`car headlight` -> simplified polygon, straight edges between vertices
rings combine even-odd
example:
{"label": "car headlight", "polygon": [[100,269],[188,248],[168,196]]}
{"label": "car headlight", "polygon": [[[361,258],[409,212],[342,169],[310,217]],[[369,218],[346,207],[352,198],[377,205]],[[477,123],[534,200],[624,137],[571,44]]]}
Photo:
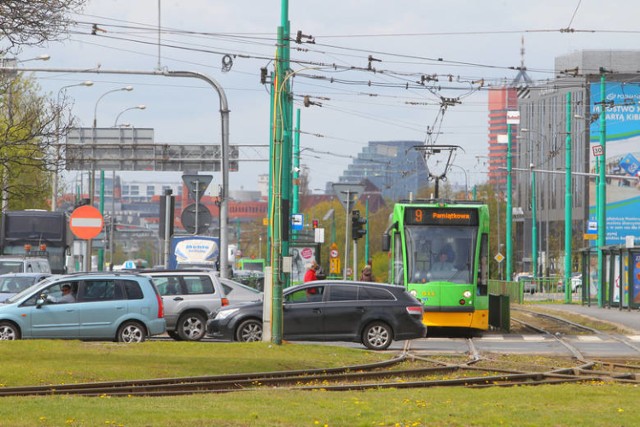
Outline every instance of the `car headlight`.
{"label": "car headlight", "polygon": [[232,309],[220,310],[215,316],[214,318],[217,319],[224,319],[232,315],[238,311],[238,308],[234,308]]}

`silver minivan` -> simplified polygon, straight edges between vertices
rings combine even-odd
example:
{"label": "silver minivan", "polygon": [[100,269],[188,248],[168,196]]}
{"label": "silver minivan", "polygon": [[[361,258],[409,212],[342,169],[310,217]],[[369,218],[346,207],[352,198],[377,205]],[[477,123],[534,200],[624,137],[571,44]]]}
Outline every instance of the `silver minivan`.
{"label": "silver minivan", "polygon": [[162,295],[167,332],[170,337],[176,340],[199,341],[205,336],[206,324],[209,314],[230,303],[215,272],[208,270],[189,270],[168,270],[144,271],[140,273],[150,277],[161,296]]}

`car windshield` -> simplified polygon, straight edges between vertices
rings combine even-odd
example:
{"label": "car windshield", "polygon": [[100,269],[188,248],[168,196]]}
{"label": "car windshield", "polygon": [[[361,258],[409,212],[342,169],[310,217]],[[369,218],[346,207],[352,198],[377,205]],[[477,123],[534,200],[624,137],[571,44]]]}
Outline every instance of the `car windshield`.
{"label": "car windshield", "polygon": [[460,283],[472,283],[471,273],[473,265],[473,251],[476,245],[477,227],[446,227],[424,226],[407,226],[405,235],[407,250],[407,263],[409,282],[414,283],[423,283],[438,280]]}
{"label": "car windshield", "polygon": [[13,273],[17,273],[22,272],[24,262],[17,260],[0,260],[0,274]]}
{"label": "car windshield", "polygon": [[55,278],[56,277],[51,277],[43,280],[37,283],[36,283],[13,296],[7,299],[5,302],[7,304],[13,303],[20,300],[21,299],[25,296],[31,294],[35,289],[36,288],[49,282]]}

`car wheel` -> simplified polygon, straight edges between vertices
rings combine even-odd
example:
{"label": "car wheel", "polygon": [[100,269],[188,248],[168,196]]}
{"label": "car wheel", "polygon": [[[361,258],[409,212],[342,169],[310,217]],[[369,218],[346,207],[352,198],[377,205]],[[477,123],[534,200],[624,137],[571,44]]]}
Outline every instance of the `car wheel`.
{"label": "car wheel", "polygon": [[171,338],[177,341],[181,341],[182,339],[179,335],[175,330],[171,330],[173,331],[167,331],[167,335]]}
{"label": "car wheel", "polygon": [[374,322],[366,326],[362,334],[362,343],[368,348],[374,350],[386,350],[390,345],[393,338],[393,333],[389,325],[383,322]]}
{"label": "car wheel", "polygon": [[188,313],[180,317],[177,324],[177,332],[180,338],[181,339],[187,341],[199,341],[204,337],[206,330],[206,319],[204,315],[197,313]]}
{"label": "car wheel", "polygon": [[117,341],[127,343],[136,343],[145,341],[146,336],[146,332],[144,327],[140,323],[133,321],[129,321],[122,324],[118,330],[117,335]]}
{"label": "car wheel", "polygon": [[0,340],[17,340],[21,338],[21,333],[17,326],[9,322],[4,321],[0,323]]}
{"label": "car wheel", "polygon": [[251,320],[246,320],[240,324],[236,331],[236,340],[240,342],[256,342],[262,340],[262,333],[263,331],[262,324],[259,320],[249,319]]}

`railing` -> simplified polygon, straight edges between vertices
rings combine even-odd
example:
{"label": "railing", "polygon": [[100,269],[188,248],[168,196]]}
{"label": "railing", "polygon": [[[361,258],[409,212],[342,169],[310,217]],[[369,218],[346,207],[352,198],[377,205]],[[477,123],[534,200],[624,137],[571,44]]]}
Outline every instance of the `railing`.
{"label": "railing", "polygon": [[[511,281],[489,280],[489,294],[498,295],[508,295],[511,303],[515,303],[522,304],[526,302],[565,302],[565,292],[563,282],[563,278],[559,276],[550,276],[552,277],[536,278],[528,277],[522,278],[518,281]],[[583,295],[579,293],[572,293],[572,300],[579,303]]]}

